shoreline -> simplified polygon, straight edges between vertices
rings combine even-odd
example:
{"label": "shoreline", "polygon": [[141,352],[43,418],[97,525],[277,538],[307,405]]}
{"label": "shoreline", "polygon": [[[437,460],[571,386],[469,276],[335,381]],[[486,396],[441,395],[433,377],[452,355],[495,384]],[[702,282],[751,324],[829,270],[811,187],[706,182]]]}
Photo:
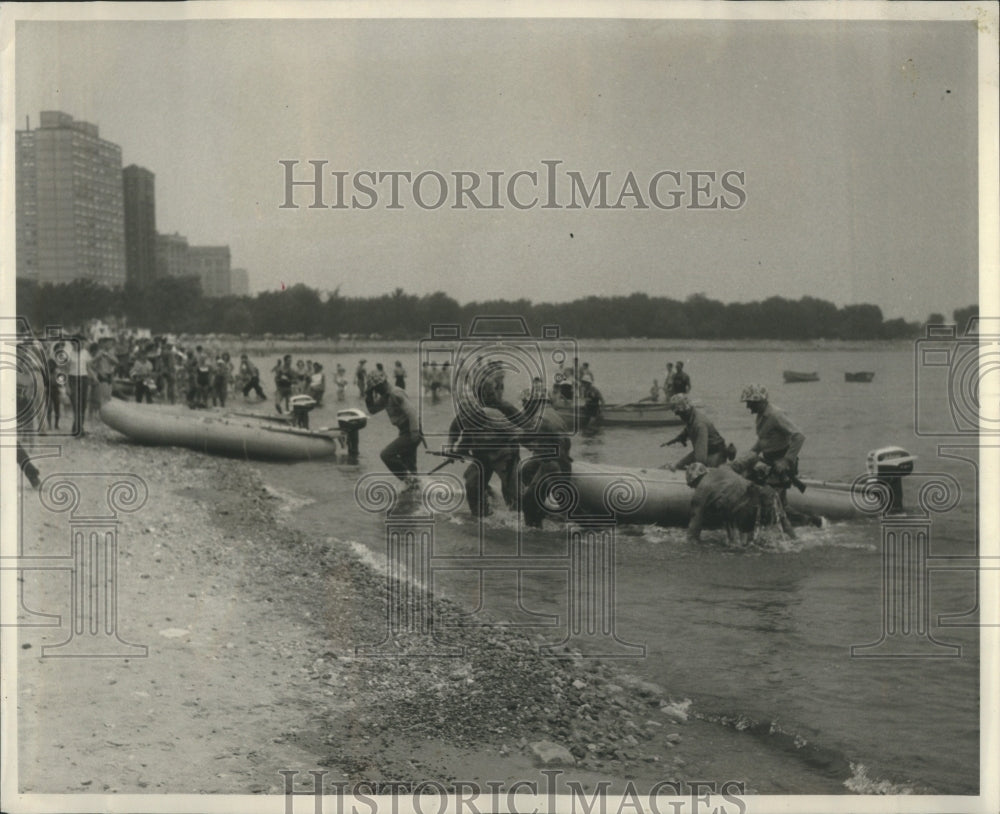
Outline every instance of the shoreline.
{"label": "shoreline", "polygon": [[[145,507],[120,517],[118,595],[120,636],[150,648],[146,659],[42,659],[40,647],[64,641],[67,631],[21,627],[19,672],[21,787],[24,792],[283,794],[283,771],[296,771],[308,790],[312,770],[328,771],[326,782],[396,784],[399,792],[429,781],[445,784],[532,781],[544,788],[542,771],[557,771],[562,795],[572,780],[591,795],[601,781],[613,781],[608,793],[621,793],[630,780],[641,793],[659,782],[686,784],[690,778],[745,783],[746,793],[794,788],[791,758],[754,749],[753,761],[731,759],[731,750],[752,745],[747,736],[699,718],[686,697],[632,675],[612,660],[541,657],[537,640],[508,627],[436,627],[441,646],[465,646],[461,657],[385,659],[355,657],[355,647],[377,641],[386,633],[385,575],[343,541],[304,532],[282,515],[283,496],[267,484],[253,464],[176,449],[133,446],[105,426],[91,424],[84,439],[65,439],[61,457],[39,461],[43,479],[59,472],[136,472],[150,489]],[[65,548],[65,517],[41,509],[24,483],[24,542],[26,553],[53,555]],[[29,607],[69,613],[66,585],[46,572],[24,572]],[[820,793],[848,793],[832,771],[808,770]],[[444,619],[461,613],[447,597],[433,597]],[[80,708],[79,687],[89,691],[88,703]],[[170,777],[156,777],[158,767],[170,765]],[[411,585],[411,602],[427,601]]]}
{"label": "shoreline", "polygon": [[[845,351],[912,350],[915,340],[810,340],[660,339],[631,338],[627,339],[588,339],[576,340],[581,352],[607,351],[614,352],[647,351],[651,352],[776,351],[789,352],[812,351],[830,352]],[[202,344],[208,347],[235,348],[239,351],[270,356],[287,353],[304,354],[410,353],[419,350],[421,339],[401,340],[358,338],[332,339],[306,339],[247,337],[218,334],[199,335],[181,334],[177,339],[187,345]]]}

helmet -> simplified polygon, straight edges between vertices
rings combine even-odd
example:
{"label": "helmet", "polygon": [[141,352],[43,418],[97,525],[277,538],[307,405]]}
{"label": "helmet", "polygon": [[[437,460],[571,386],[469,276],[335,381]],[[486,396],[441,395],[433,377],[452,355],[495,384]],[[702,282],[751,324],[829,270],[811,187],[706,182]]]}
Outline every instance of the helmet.
{"label": "helmet", "polygon": [[675,412],[689,412],[693,409],[693,405],[689,397],[685,394],[676,394],[671,397],[669,403],[670,408]]}
{"label": "helmet", "polygon": [[740,401],[745,402],[760,402],[768,400],[768,394],[766,388],[758,384],[749,384],[744,387],[740,397]]}
{"label": "helmet", "polygon": [[366,385],[366,390],[369,391],[381,384],[387,382],[386,374],[382,371],[376,369],[368,374]]}
{"label": "helmet", "polygon": [[704,463],[695,462],[686,467],[686,481],[689,486],[693,486],[701,478],[708,472],[708,470]]}

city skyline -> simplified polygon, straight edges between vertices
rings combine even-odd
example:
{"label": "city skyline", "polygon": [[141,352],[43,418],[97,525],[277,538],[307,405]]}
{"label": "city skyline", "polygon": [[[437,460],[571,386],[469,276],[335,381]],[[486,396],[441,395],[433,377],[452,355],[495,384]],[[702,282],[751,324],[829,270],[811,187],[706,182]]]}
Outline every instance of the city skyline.
{"label": "city skyline", "polygon": [[[145,166],[157,175],[157,222],[197,243],[229,242],[233,265],[249,269],[251,293],[300,283],[350,296],[376,296],[400,287],[417,295],[443,291],[461,302],[504,298],[558,303],[589,295],[707,296],[727,303],[812,295],[838,304],[875,303],[888,318],[921,319],[978,302],[977,83],[974,24],[955,22],[753,22],[598,20],[208,20],[193,22],[29,22],[17,26],[17,122],[53,106],[96,124],[123,148],[123,163]],[[632,174],[648,207],[627,196],[621,209],[550,207],[473,207],[388,206],[388,180],[381,182],[379,204],[371,208],[312,208],[309,188],[295,188],[297,209],[288,208],[284,161],[293,162],[297,180],[321,161],[328,186],[340,172],[350,184],[360,173],[429,175],[423,198],[436,198],[436,172],[455,188],[455,172],[477,175],[482,199],[491,173],[522,174],[516,189],[532,197],[527,172],[577,173],[586,187],[606,173],[610,200],[618,200]],[[729,194],[733,209],[693,210],[689,205],[663,210],[649,203],[649,180],[668,171],[688,182],[694,172],[737,173],[744,200]],[[54,66],[43,55],[56,38],[60,45]],[[96,92],[113,77],[117,94]]]}
{"label": "city skyline", "polygon": [[157,276],[199,276],[205,296],[212,297],[247,293],[246,269],[231,270],[229,246],[190,246],[183,235],[159,233],[156,228],[155,172],[135,164],[122,167],[122,146],[99,137],[99,125],[74,118],[61,110],[40,111],[37,128],[31,129],[29,118],[16,134],[17,238],[18,247],[17,276],[43,283],[65,283],[85,278],[112,287],[132,285],[145,289]]}

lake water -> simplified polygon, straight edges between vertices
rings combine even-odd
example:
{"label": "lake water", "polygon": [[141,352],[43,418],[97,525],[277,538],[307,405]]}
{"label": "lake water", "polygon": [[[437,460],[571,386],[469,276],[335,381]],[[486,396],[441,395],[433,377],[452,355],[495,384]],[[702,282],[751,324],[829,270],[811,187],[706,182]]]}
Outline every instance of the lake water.
{"label": "lake water", "polygon": [[[789,766],[804,760],[858,791],[906,787],[945,793],[976,793],[979,781],[979,646],[974,614],[961,626],[940,624],[940,614],[964,615],[978,607],[974,571],[936,572],[930,582],[931,633],[938,641],[961,646],[959,658],[851,658],[851,646],[872,643],[881,637],[882,549],[880,524],[862,521],[801,530],[796,542],[770,537],[751,551],[733,550],[720,532],[705,532],[701,545],[688,544],[681,529],[621,526],[617,531],[617,633],[623,640],[646,645],[645,658],[623,660],[620,665],[664,686],[674,699],[691,698],[696,712],[735,733],[729,743],[783,751]],[[645,397],[654,378],[662,381],[665,361],[683,359],[693,382],[692,397],[704,407],[726,439],[745,449],[754,441],[752,417],[738,400],[743,383],[759,381],[807,435],[799,466],[801,476],[848,482],[863,472],[868,449],[897,444],[920,456],[917,471],[950,473],[963,491],[955,509],[931,516],[931,555],[970,556],[976,553],[975,468],[971,462],[937,456],[940,439],[914,434],[915,388],[927,386],[915,371],[913,347],[865,350],[599,350],[583,352],[608,403]],[[353,490],[360,473],[384,471],[377,451],[396,434],[384,415],[376,415],[361,436],[362,459],[357,467],[335,467],[327,463],[260,466],[269,484],[302,500],[295,521],[350,545],[361,545],[378,557],[386,553],[382,520],[357,508]],[[659,448],[676,430],[606,429],[573,439],[575,459],[632,466],[657,466],[684,454],[680,447]],[[491,593],[488,610],[513,623],[533,619],[524,612],[567,617],[565,576],[545,572],[525,572],[519,590],[512,580]],[[464,508],[436,524],[435,554],[517,551],[516,519],[504,510],[487,519],[483,534]],[[475,607],[481,586],[474,572],[435,574],[434,586]],[[337,361],[351,374],[361,354],[390,368],[399,357],[412,375],[419,369],[416,355],[366,353],[337,356],[317,355],[331,378]],[[565,550],[565,529],[549,524],[523,534],[521,551],[542,554]],[[337,403],[331,381],[327,404],[312,415],[313,427],[334,423],[337,407],[360,405],[353,382],[344,403]],[[452,416],[450,404],[424,405],[424,430],[442,432]],[[819,382],[785,385],[781,377],[784,369],[819,372]],[[948,418],[940,392],[919,403],[941,422]],[[870,384],[845,383],[844,371],[875,371]],[[974,438],[952,440],[971,447],[956,453],[975,459]],[[421,454],[421,463],[428,471],[441,460]],[[907,491],[907,506],[915,505],[915,486]],[[257,358],[262,371],[271,368],[272,359]],[[817,792],[791,781],[795,793]],[[816,754],[834,757],[818,768]],[[416,397],[416,380],[411,376],[407,390]]]}

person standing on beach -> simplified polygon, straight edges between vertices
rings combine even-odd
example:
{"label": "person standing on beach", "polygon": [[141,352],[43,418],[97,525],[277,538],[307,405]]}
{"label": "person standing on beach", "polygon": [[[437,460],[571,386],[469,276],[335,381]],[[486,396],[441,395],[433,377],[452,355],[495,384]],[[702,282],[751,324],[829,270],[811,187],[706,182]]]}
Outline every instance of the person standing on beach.
{"label": "person standing on beach", "polygon": [[200,345],[195,347],[196,369],[196,406],[205,409],[208,405],[212,384],[213,377],[212,372],[212,366],[208,355]]}
{"label": "person standing on beach", "polygon": [[61,413],[62,395],[66,381],[65,366],[58,363],[55,358],[64,356],[65,342],[57,342],[53,347],[53,355],[47,359],[48,371],[46,409],[46,423],[49,430],[54,429],[58,430]]}
{"label": "person standing on beach", "polygon": [[77,436],[85,435],[84,427],[85,413],[88,400],[90,379],[88,370],[91,360],[89,352],[83,344],[83,336],[75,335],[68,348],[67,380],[69,396],[73,412],[73,420],[72,435]]}
{"label": "person standing on beach", "polygon": [[409,488],[416,488],[416,451],[423,439],[417,412],[402,389],[390,385],[384,371],[376,370],[369,375],[365,391],[365,402],[369,412],[372,416],[384,409],[390,421],[398,430],[398,437],[381,450],[380,457],[387,468]]}
{"label": "person standing on beach", "polygon": [[401,389],[405,389],[406,381],[406,373],[401,361],[397,360],[394,365],[393,372],[395,382],[395,386]]}
{"label": "person standing on beach", "polygon": [[245,352],[241,357],[239,373],[244,383],[242,391],[245,400],[252,389],[260,400],[266,400],[266,395],[260,384],[259,377],[259,369],[249,360],[248,356]]}
{"label": "person standing on beach", "polygon": [[95,391],[96,391],[98,404],[102,405],[111,398],[114,373],[117,366],[117,359],[107,350],[107,343],[112,340],[102,339],[98,344],[90,346],[93,358],[91,368],[96,379]]}
{"label": "person standing on beach", "polygon": [[186,360],[184,366],[184,370],[186,385],[186,403],[189,408],[194,409],[198,406],[197,399],[198,395],[197,378],[197,359],[194,350],[188,350]]}
{"label": "person standing on beach", "polygon": [[176,396],[177,356],[173,345],[169,340],[164,340],[160,348],[158,372],[158,386],[169,404],[175,404]]}
{"label": "person standing on beach", "polygon": [[213,372],[212,395],[212,402],[213,406],[217,406],[225,407],[230,382],[232,378],[233,370],[228,352],[225,352],[216,358]]}
{"label": "person standing on beach", "polygon": [[146,404],[152,403],[152,393],[155,388],[154,369],[145,351],[140,351],[130,371],[130,377],[134,383],[135,399],[136,403],[141,403],[145,397]]}

